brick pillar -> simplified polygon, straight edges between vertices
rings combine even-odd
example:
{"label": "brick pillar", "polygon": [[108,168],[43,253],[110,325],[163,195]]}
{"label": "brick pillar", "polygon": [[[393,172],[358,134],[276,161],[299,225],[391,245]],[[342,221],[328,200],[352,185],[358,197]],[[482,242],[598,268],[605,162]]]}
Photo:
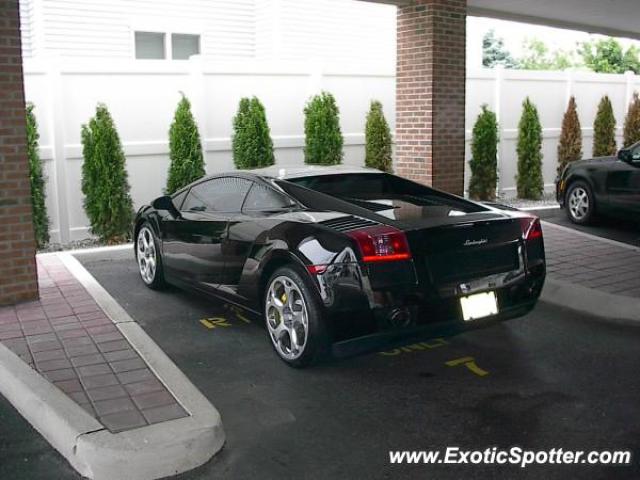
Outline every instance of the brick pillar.
{"label": "brick pillar", "polygon": [[448,192],[462,194],[464,185],[465,56],[466,0],[413,0],[406,6],[398,7],[397,28],[396,145],[396,172],[403,176]]}
{"label": "brick pillar", "polygon": [[9,304],[37,298],[38,292],[35,258],[35,246],[31,210],[30,184],[26,151],[26,131],[19,12],[18,0],[1,0],[0,5],[0,304]]}

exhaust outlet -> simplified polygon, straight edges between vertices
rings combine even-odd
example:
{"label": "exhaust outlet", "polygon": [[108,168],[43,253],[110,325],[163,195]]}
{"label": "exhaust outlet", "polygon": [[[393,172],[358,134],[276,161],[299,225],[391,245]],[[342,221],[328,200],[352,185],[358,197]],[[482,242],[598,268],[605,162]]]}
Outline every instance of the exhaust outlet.
{"label": "exhaust outlet", "polygon": [[395,327],[404,327],[409,326],[412,322],[412,316],[410,311],[406,306],[401,308],[395,308],[390,312],[388,316],[388,320],[391,325]]}

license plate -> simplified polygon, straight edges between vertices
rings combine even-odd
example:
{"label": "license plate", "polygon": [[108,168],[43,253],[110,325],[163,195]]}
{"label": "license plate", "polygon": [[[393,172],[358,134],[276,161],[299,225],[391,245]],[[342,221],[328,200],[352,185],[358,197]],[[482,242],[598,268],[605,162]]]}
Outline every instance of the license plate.
{"label": "license plate", "polygon": [[488,316],[497,314],[498,312],[497,302],[495,292],[491,291],[471,295],[460,298],[460,302],[464,321],[470,321]]}

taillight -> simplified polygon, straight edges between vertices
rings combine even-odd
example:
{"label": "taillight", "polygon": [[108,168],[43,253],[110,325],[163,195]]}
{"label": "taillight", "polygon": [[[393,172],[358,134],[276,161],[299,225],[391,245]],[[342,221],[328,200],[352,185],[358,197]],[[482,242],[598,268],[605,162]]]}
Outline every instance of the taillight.
{"label": "taillight", "polygon": [[401,231],[395,228],[388,226],[374,226],[353,231],[346,234],[356,240],[364,262],[380,262],[412,259],[408,243],[405,234]]}
{"label": "taillight", "polygon": [[535,217],[527,217],[519,219],[520,221],[523,237],[526,241],[530,241],[536,239],[542,238],[543,234],[539,218]]}
{"label": "taillight", "polygon": [[327,269],[328,265],[307,265],[307,269],[312,275],[316,275],[324,273]]}

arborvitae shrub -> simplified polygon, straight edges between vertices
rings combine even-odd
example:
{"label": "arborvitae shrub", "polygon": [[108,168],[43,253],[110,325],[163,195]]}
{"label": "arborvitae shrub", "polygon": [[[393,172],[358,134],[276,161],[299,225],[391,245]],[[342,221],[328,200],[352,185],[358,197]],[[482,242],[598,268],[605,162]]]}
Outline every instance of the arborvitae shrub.
{"label": "arborvitae shrub", "polygon": [[382,104],[378,101],[371,101],[370,109],[367,115],[365,130],[365,166],[388,172],[392,172],[392,142],[390,129],[383,112]]}
{"label": "arborvitae shrub", "polygon": [[523,109],[518,128],[518,137],[517,148],[518,162],[517,185],[517,193],[519,198],[530,199],[539,199],[544,191],[544,186],[542,172],[542,130],[537,110],[535,106],[527,97],[523,103]]}
{"label": "arborvitae shrub", "polygon": [[628,147],[637,142],[640,141],[640,99],[637,92],[634,92],[632,100],[630,104],[625,118],[623,147]]}
{"label": "arborvitae shrub", "polygon": [[305,163],[310,164],[333,165],[341,163],[343,154],[342,150],[343,140],[339,122],[339,110],[333,96],[326,91],[310,99],[304,110],[305,116]]}
{"label": "arborvitae shrub", "polygon": [[232,145],[234,165],[239,169],[249,169],[269,166],[275,163],[273,144],[270,134],[270,129],[268,124],[264,107],[257,97],[250,98],[242,98],[239,103],[238,111],[233,120],[233,131]]}
{"label": "arborvitae shrub", "polygon": [[582,133],[575,99],[572,95],[563,118],[559,142],[557,150],[558,166],[558,173],[561,173],[567,163],[582,159]]}
{"label": "arborvitae shrub", "polygon": [[497,145],[499,141],[498,132],[498,126],[495,113],[488,109],[486,105],[482,105],[482,111],[478,116],[473,128],[472,137],[470,166],[471,172],[471,177],[469,187],[469,194],[471,198],[482,200],[491,200],[495,198],[497,179]]}
{"label": "arborvitae shrub", "polygon": [[91,225],[91,232],[107,243],[113,243],[126,239],[130,233],[133,214],[133,210],[126,168],[126,161],[115,125],[105,105],[98,104],[95,115],[88,124],[82,126],[82,138],[84,162],[82,168],[82,190],[85,196],[84,206]]}
{"label": "arborvitae shrub", "polygon": [[599,103],[597,113],[594,122],[593,157],[614,155],[616,151],[615,129],[616,123],[611,102],[608,96],[604,95]]}
{"label": "arborvitae shrub", "polygon": [[205,175],[204,161],[199,132],[194,118],[192,114],[189,100],[183,95],[177,107],[169,133],[170,163],[167,182],[166,193],[171,194]]}
{"label": "arborvitae shrub", "polygon": [[49,241],[49,222],[45,202],[46,196],[42,162],[39,155],[39,136],[36,118],[34,112],[34,105],[29,103],[26,111],[27,133],[27,153],[29,165],[31,191],[32,209],[32,213],[35,239],[38,248],[45,246]]}

